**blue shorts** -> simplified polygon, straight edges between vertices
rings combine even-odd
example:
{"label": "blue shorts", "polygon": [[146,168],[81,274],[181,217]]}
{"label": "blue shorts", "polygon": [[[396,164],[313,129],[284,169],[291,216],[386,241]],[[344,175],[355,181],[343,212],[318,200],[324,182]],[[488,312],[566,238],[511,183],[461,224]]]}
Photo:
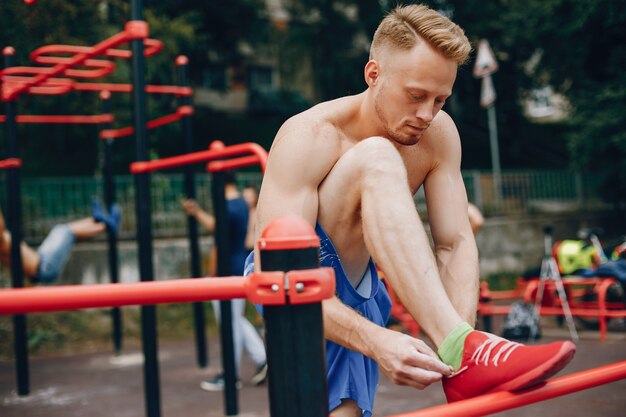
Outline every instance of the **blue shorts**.
{"label": "blue shorts", "polygon": [[40,259],[37,274],[34,278],[39,282],[48,283],[55,281],[58,277],[67,260],[75,242],[75,236],[69,226],[64,225],[58,225],[53,228],[37,250]]}
{"label": "blue shorts", "polygon": [[[327,340],[326,345],[326,356],[327,378],[329,393],[329,412],[340,405],[343,399],[353,399],[363,411],[363,417],[371,417],[375,394],[378,384],[378,367],[376,362],[360,353],[351,350]],[[320,238],[320,265],[334,268],[336,279],[336,295],[345,304],[379,326],[385,326],[389,317],[391,306],[391,301],[385,287],[379,280],[374,263],[370,259],[369,266],[371,277],[371,292],[367,298],[358,293],[348,280],[332,242],[323,229],[317,224],[316,232]],[[244,272],[246,276],[254,271],[253,254],[251,253],[246,260]]]}

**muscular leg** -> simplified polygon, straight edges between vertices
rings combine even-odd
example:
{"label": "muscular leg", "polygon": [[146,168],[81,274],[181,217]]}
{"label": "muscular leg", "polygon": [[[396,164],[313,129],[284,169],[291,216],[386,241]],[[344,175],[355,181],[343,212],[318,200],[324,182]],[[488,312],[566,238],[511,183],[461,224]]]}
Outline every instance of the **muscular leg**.
{"label": "muscular leg", "polygon": [[[349,278],[355,285],[363,274],[370,254],[382,268],[395,292],[399,295],[402,302],[438,347],[445,337],[463,320],[453,306],[440,278],[431,246],[418,215],[409,189],[406,170],[400,154],[390,142],[383,138],[369,138],[356,145],[342,156],[320,187],[318,220],[334,243]],[[457,286],[456,291],[465,291]]]}
{"label": "muscular leg", "polygon": [[342,401],[341,405],[331,411],[332,417],[359,417],[362,415],[362,411],[357,405],[355,401],[347,399]]}
{"label": "muscular leg", "polygon": [[68,225],[74,234],[77,240],[83,240],[93,238],[106,231],[106,225],[100,222],[96,222],[92,217],[88,217],[68,223]]}

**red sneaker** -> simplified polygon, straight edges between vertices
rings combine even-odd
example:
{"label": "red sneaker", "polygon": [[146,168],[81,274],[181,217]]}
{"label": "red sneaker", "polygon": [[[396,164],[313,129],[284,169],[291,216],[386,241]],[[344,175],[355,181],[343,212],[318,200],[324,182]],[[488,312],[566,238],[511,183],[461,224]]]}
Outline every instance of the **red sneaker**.
{"label": "red sneaker", "polygon": [[442,381],[445,394],[449,403],[496,391],[511,391],[526,388],[541,383],[558,372],[568,364],[574,355],[576,347],[571,341],[557,342],[543,345],[529,346],[513,342],[478,331],[473,331],[467,337],[464,344],[464,350],[461,366],[457,372]]}

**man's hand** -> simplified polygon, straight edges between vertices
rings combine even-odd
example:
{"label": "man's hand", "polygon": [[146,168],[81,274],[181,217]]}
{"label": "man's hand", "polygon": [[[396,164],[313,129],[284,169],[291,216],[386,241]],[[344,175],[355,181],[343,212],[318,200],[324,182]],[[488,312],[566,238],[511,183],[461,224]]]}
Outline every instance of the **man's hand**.
{"label": "man's hand", "polygon": [[445,376],[452,374],[453,370],[447,365],[440,361],[435,352],[422,341],[401,333],[387,329],[382,329],[381,335],[378,339],[377,346],[373,353],[373,358],[379,365],[382,372],[396,384],[410,386],[421,390],[433,383],[439,381]]}
{"label": "man's hand", "polygon": [[194,216],[194,218],[197,214],[199,209],[197,204],[195,200],[193,199],[184,199],[182,202],[183,207],[189,216]]}

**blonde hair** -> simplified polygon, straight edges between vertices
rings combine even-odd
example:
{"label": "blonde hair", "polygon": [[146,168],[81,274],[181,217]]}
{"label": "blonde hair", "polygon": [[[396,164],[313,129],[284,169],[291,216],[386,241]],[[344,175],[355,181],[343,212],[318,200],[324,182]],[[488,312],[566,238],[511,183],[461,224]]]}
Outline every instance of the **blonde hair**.
{"label": "blonde hair", "polygon": [[462,29],[448,18],[436,11],[431,9],[424,5],[409,5],[407,6],[399,6],[386,15],[379,25],[374,35],[369,55],[372,59],[380,48],[388,46],[403,50],[411,49],[422,39],[446,57],[461,65],[466,62],[471,51],[471,45]]}

